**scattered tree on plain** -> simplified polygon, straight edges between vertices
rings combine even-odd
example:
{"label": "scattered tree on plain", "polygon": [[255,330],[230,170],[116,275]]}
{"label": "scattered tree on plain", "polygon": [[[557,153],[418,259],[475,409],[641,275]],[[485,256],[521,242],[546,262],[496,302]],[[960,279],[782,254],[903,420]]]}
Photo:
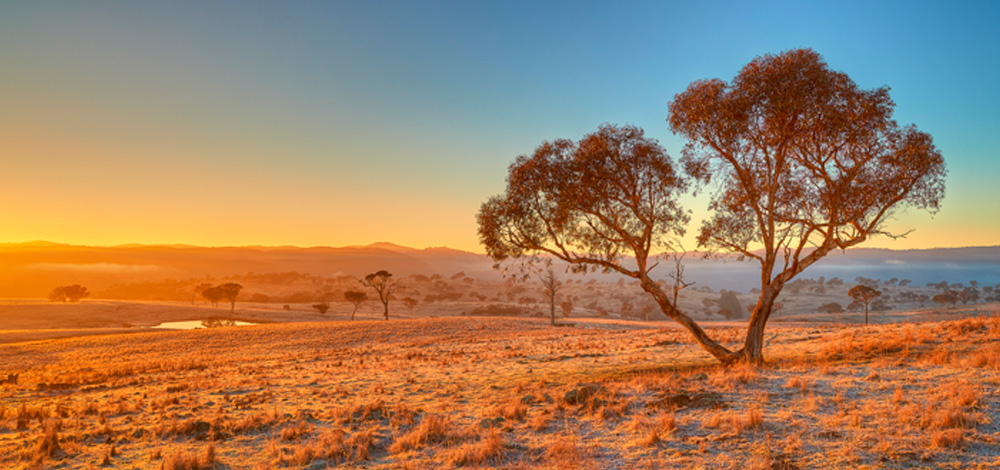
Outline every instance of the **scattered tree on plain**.
{"label": "scattered tree on plain", "polygon": [[349,319],[354,320],[356,312],[364,302],[368,300],[366,293],[357,291],[345,291],[344,296],[345,300],[350,303],[353,304],[354,308]]}
{"label": "scattered tree on plain", "polygon": [[550,321],[551,325],[556,325],[555,317],[556,299],[559,291],[562,287],[562,285],[551,266],[547,266],[546,269],[539,274],[539,278],[543,288],[543,294],[548,298],[550,305]]}
{"label": "scattered tree on plain", "polygon": [[325,314],[329,309],[330,306],[328,302],[323,301],[317,304],[312,305],[312,309],[313,308],[318,311],[321,315],[325,315]]}
{"label": "scattered tree on plain", "polygon": [[869,303],[877,297],[881,295],[881,292],[867,285],[860,284],[853,287],[848,291],[848,295],[857,302],[863,304],[865,307],[865,324],[868,324]]}
{"label": "scattered tree on plain", "polygon": [[571,315],[574,305],[572,301],[567,300],[560,303],[560,309],[561,307],[563,317],[567,319]]}
{"label": "scattered tree on plain", "polygon": [[827,313],[842,313],[844,309],[840,304],[835,302],[831,302],[823,305],[820,307],[820,311]]}
{"label": "scattered tree on plain", "polygon": [[950,307],[954,307],[958,301],[959,295],[953,291],[947,290],[945,292],[936,295],[931,298],[936,303],[942,305],[949,305]]}
{"label": "scattered tree on plain", "polygon": [[231,304],[231,313],[234,313],[235,309],[235,302],[243,286],[237,283],[230,282],[217,286],[221,295],[221,298],[228,300]]}
{"label": "scattered tree on plain", "polygon": [[75,303],[89,296],[89,292],[87,288],[78,284],[72,284],[74,285],[60,286],[53,289],[48,296],[49,300],[55,302],[71,302]]}
{"label": "scattered tree on plain", "polygon": [[192,303],[194,303],[195,297],[200,296],[207,299],[207,298],[204,294],[206,290],[212,287],[212,283],[199,283],[193,287],[193,292]]}
{"label": "scattered tree on plain", "polygon": [[218,303],[224,298],[224,294],[222,291],[220,286],[214,286],[203,289],[200,294],[214,306],[218,306]]}
{"label": "scattered tree on plain", "polygon": [[743,309],[735,292],[733,291],[721,291],[719,300],[717,302],[720,308],[719,314],[728,319],[737,319],[742,318],[742,313]]}
{"label": "scattered tree on plain", "polygon": [[392,274],[385,270],[381,270],[367,275],[361,280],[361,284],[374,290],[378,297],[384,308],[384,317],[388,322],[389,316],[389,312],[388,307],[391,296],[398,286],[398,283],[392,279]]}
{"label": "scattered tree on plain", "polygon": [[582,273],[589,270],[613,271],[638,280],[642,289],[656,300],[664,314],[684,326],[702,348],[724,363],[740,361],[761,363],[765,327],[784,284],[832,251],[853,247],[876,235],[892,236],[884,225],[897,209],[914,208],[935,212],[944,194],[945,163],[929,135],[911,126],[902,128],[892,118],[893,104],[886,88],[862,91],[846,74],[830,70],[815,51],[796,50],[755,58],[729,83],[717,79],[695,81],[669,104],[669,127],[688,140],[681,162],[689,175],[702,185],[713,184],[710,219],[700,228],[699,247],[760,262],[760,295],[750,319],[743,348],[732,352],[711,338],[691,317],[680,311],[650,275],[656,253],[670,252],[690,219],[676,199],[688,186],[660,145],[635,127],[605,125],[576,143],[566,140],[542,143],[531,156],[520,156],[509,169],[506,192],[485,202],[477,215],[480,240],[496,263],[537,259],[542,253],[563,260]]}
{"label": "scattered tree on plain", "polygon": [[975,284],[973,287],[969,287],[964,289],[957,294],[957,298],[964,306],[969,302],[974,303],[980,299],[979,291],[975,288]]}

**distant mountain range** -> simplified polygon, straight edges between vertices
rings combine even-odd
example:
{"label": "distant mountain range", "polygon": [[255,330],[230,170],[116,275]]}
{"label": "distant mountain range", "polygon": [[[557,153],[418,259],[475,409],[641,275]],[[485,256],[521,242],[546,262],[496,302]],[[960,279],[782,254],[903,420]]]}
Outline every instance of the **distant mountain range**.
{"label": "distant mountain range", "polygon": [[[251,272],[260,273],[297,272],[330,277],[341,275],[360,276],[383,268],[401,277],[417,274],[448,276],[458,272],[484,280],[501,280],[501,274],[492,269],[493,262],[484,255],[441,247],[417,249],[384,242],[363,246],[333,247],[250,246],[240,247],[204,247],[185,245],[124,245],[107,247],[70,245],[41,241],[24,243],[0,244],[0,297],[43,297],[56,285],[81,283],[96,291],[114,284],[206,277],[220,277]],[[897,250],[860,248],[833,253],[801,275],[808,278],[838,277],[850,283],[857,277],[910,279],[916,284],[942,281],[967,283],[973,279],[982,284],[1000,284],[1000,246],[915,250]],[[686,279],[718,289],[746,290],[758,284],[759,274],[757,263],[706,259],[696,253],[685,257]],[[617,280],[615,276],[590,274],[597,279]],[[659,276],[665,277],[669,271],[662,267]]]}

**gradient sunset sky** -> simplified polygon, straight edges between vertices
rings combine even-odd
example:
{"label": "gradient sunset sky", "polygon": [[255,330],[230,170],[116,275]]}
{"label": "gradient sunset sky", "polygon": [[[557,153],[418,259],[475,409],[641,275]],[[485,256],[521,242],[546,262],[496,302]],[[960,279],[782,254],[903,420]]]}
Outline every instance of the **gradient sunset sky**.
{"label": "gradient sunset sky", "polygon": [[[875,239],[864,246],[902,249],[1000,244],[1000,183],[1000,2],[800,2],[657,2],[621,4],[617,2],[119,2],[5,2],[0,8],[0,243],[45,240],[76,244],[179,243],[202,245],[351,245],[387,241],[415,247],[444,246],[479,252],[474,217],[481,203],[504,188],[507,165],[545,140],[582,137],[604,122],[640,125],[676,158],[684,144],[666,126],[667,103],[693,80],[718,77],[728,81],[754,56],[802,47],[815,48],[833,69],[844,71],[864,89],[890,85],[898,121],[931,133],[947,162],[949,174],[943,209],[933,218],[922,213],[901,214],[889,229],[917,229],[906,240]],[[686,199],[694,213],[691,233],[705,215],[705,199]]]}

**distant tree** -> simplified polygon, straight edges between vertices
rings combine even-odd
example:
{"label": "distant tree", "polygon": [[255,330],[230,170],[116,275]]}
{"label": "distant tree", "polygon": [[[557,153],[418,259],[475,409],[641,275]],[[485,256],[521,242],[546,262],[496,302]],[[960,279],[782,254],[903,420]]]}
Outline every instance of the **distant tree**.
{"label": "distant tree", "polygon": [[553,327],[556,323],[555,318],[556,299],[559,291],[562,287],[562,285],[551,266],[550,264],[538,275],[542,286],[544,295],[548,298],[550,305],[550,322]]}
{"label": "distant tree", "polygon": [[230,282],[218,286],[222,298],[228,300],[231,304],[231,313],[234,313],[235,309],[235,302],[243,286],[237,283]]}
{"label": "distant tree", "polygon": [[572,301],[567,300],[560,303],[560,309],[561,307],[563,317],[567,319],[571,315],[574,305]]}
{"label": "distant tree", "polygon": [[874,312],[883,312],[893,309],[888,297],[886,298],[878,298],[872,301],[871,306],[871,310]]}
{"label": "distant tree", "polygon": [[66,302],[67,300],[64,289],[64,286],[59,286],[52,289],[48,295],[48,299],[53,302]]}
{"label": "distant tree", "polygon": [[383,306],[385,320],[389,321],[389,311],[388,307],[392,294],[398,287],[398,283],[392,279],[392,274],[385,270],[380,270],[375,273],[371,273],[367,275],[361,280],[361,284],[374,290]]}
{"label": "distant tree", "polygon": [[[212,283],[199,283],[193,287],[193,293],[195,297],[199,296],[207,299],[204,294],[205,290],[206,290],[212,287]],[[192,299],[192,303],[194,303],[194,296]]]}
{"label": "distant tree", "polygon": [[905,287],[910,285],[912,281],[909,279],[903,279],[899,281],[898,285],[901,287]]}
{"label": "distant tree", "polygon": [[270,296],[263,294],[258,293],[254,293],[251,297],[251,302],[258,303],[269,303],[271,299],[270,300]]}
{"label": "distant tree", "polygon": [[408,310],[412,312],[419,302],[417,299],[410,297],[406,297],[401,300]]}
{"label": "distant tree", "polygon": [[330,306],[330,304],[324,301],[317,304],[312,305],[312,309],[313,308],[318,311],[321,315],[325,315],[325,314],[328,310]]}
{"label": "distant tree", "polygon": [[831,302],[823,305],[820,307],[820,311],[827,313],[839,313],[843,312],[843,308],[840,304],[835,302]]}
{"label": "distant tree", "polygon": [[345,291],[344,296],[345,300],[350,303],[353,304],[354,308],[349,319],[354,320],[356,312],[364,302],[368,300],[366,293],[357,291]]}
{"label": "distant tree", "polygon": [[869,305],[873,299],[881,295],[881,292],[865,284],[860,284],[853,287],[848,291],[848,295],[857,302],[862,303],[865,307],[865,324],[868,324]]}
{"label": "distant tree", "polygon": [[954,307],[958,300],[958,294],[953,291],[947,290],[944,292],[936,295],[931,298],[936,304],[945,305],[949,305],[952,307]]}
{"label": "distant tree", "polygon": [[620,313],[623,318],[631,318],[633,313],[634,307],[632,303],[627,301],[622,301],[620,308]]}
{"label": "distant tree", "polygon": [[963,306],[970,302],[974,303],[980,299],[980,296],[978,291],[974,286],[966,288],[959,292],[957,296],[958,300],[962,302]]}
{"label": "distant tree", "polygon": [[214,306],[218,306],[218,304],[224,297],[224,296],[219,286],[210,286],[212,287],[205,288],[201,291],[201,295],[211,304]]}
{"label": "distant tree", "polygon": [[879,285],[879,280],[875,279],[867,278],[862,276],[858,276],[855,280],[857,284],[866,286],[871,287],[875,287]]}
{"label": "distant tree", "polygon": [[728,319],[737,319],[742,318],[742,314],[743,308],[740,303],[735,291],[730,291],[726,290],[721,292],[718,300],[718,304],[720,308],[720,315],[723,310],[729,311],[729,315],[722,315]]}
{"label": "distant tree", "polygon": [[829,286],[840,286],[844,284],[844,281],[841,279],[835,277],[830,279],[825,283]]}
{"label": "distant tree", "polygon": [[72,285],[64,286],[63,291],[65,295],[69,302],[78,302],[82,299],[89,296],[89,293],[87,288],[81,285],[77,284]]}

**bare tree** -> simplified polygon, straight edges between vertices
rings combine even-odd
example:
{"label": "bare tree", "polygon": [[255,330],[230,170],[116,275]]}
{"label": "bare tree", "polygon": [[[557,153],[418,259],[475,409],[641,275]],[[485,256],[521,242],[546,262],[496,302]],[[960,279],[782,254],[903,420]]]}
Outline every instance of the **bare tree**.
{"label": "bare tree", "polygon": [[384,307],[384,313],[385,321],[389,319],[388,305],[392,294],[398,288],[398,283],[392,279],[392,274],[385,270],[381,270],[374,273],[367,274],[364,279],[360,281],[361,284],[374,290]]}
{"label": "bare tree", "polygon": [[543,294],[548,298],[550,305],[550,321],[553,326],[556,324],[555,317],[555,311],[557,294],[563,285],[559,280],[550,264],[540,273],[539,278],[543,288]]}

